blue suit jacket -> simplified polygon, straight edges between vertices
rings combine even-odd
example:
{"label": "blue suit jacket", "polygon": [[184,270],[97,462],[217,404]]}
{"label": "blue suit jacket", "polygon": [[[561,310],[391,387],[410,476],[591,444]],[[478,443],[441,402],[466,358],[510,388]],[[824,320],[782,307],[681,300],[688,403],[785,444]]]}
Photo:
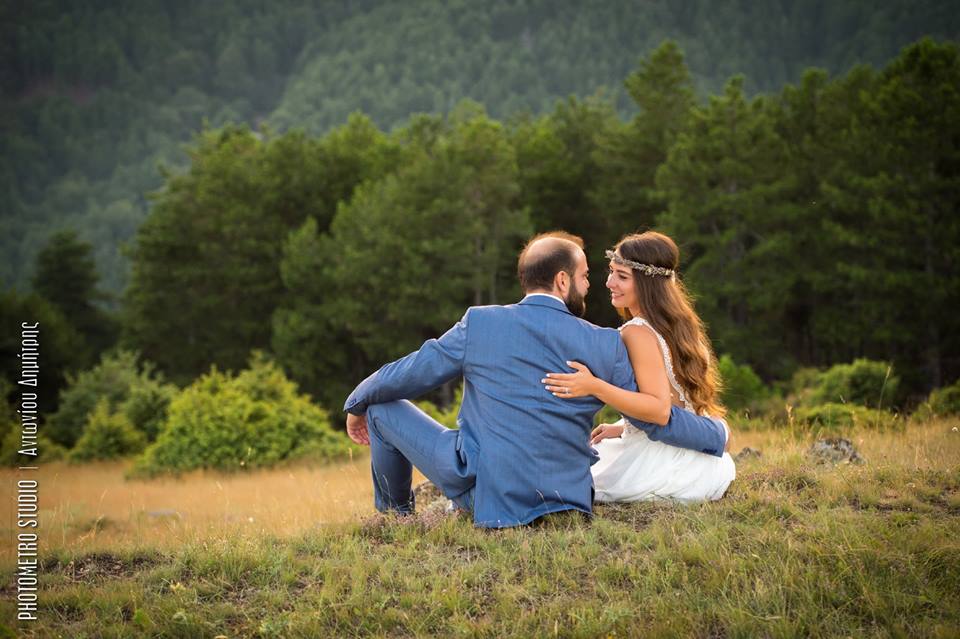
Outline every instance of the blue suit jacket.
{"label": "blue suit jacket", "polygon": [[[513,305],[469,308],[461,320],[438,339],[429,340],[417,351],[383,367],[363,381],[348,397],[344,409],[353,414],[364,415],[369,405],[416,397],[446,382],[463,376],[464,392],[459,416],[458,454],[466,467],[466,480],[474,486],[474,521],[479,526],[502,527],[527,523],[547,513],[571,509],[591,513],[593,488],[590,467],[596,460],[596,452],[588,443],[594,417],[603,404],[593,397],[562,399],[553,396],[540,381],[546,372],[571,370],[564,362],[574,359],[587,365],[595,376],[627,390],[638,389],[625,347],[617,330],[598,327],[571,314],[562,302],[549,296],[532,295]],[[656,441],[721,456],[727,435],[721,423],[674,407],[669,424],[663,427],[627,418]],[[452,498],[464,488],[439,487]]]}

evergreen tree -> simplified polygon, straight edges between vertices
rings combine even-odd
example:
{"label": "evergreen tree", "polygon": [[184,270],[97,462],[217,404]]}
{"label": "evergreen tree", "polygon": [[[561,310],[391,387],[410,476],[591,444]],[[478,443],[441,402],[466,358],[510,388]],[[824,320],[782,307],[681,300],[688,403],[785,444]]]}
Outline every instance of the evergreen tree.
{"label": "evergreen tree", "polygon": [[695,109],[689,130],[679,135],[656,179],[669,206],[658,224],[680,243],[683,260],[683,275],[697,296],[699,312],[705,317],[717,352],[730,352],[737,360],[749,362],[765,375],[783,375],[793,367],[792,355],[781,348],[779,323],[784,313],[781,275],[776,266],[780,202],[787,184],[781,164],[785,149],[775,131],[766,99],[745,97],[741,77],[731,79],[722,95],[711,98],[709,105]]}
{"label": "evergreen tree", "polygon": [[285,294],[279,268],[282,248],[288,234],[311,216],[326,228],[341,199],[348,198],[356,185],[384,170],[390,161],[384,137],[367,119],[356,117],[324,140],[310,139],[300,132],[265,138],[241,126],[203,133],[191,153],[193,162],[188,173],[170,177],[167,188],[158,195],[154,212],[140,229],[134,249],[132,283],[127,293],[126,341],[177,381],[184,382],[205,371],[211,363],[233,370],[243,366],[251,349],[268,349],[272,333],[272,316]]}
{"label": "evergreen tree", "polygon": [[[18,391],[37,392],[40,411],[46,415],[57,408],[59,392],[66,384],[68,375],[80,369],[88,361],[89,355],[84,339],[58,309],[45,299],[35,294],[22,295],[14,291],[0,292],[0,326],[4,327],[0,335],[0,376],[9,382],[8,390],[14,389],[11,401],[18,401]],[[38,325],[42,351],[37,386],[18,385],[21,375],[21,326],[24,322]]]}
{"label": "evergreen tree", "polygon": [[601,137],[621,129],[611,102],[599,96],[584,100],[572,97],[557,103],[553,112],[546,116],[516,121],[511,135],[518,159],[521,200],[530,211],[536,231],[565,230],[583,238],[591,271],[592,296],[588,299],[587,318],[600,324],[611,325],[617,321],[615,311],[602,300],[606,275],[606,261],[603,250],[611,245],[622,232],[607,211],[589,196],[603,179],[598,142]]}
{"label": "evergreen tree", "polygon": [[782,163],[786,184],[778,205],[776,226],[770,229],[771,253],[778,260],[769,267],[780,273],[781,285],[770,294],[781,297],[784,312],[781,321],[784,348],[804,366],[824,366],[837,362],[846,362],[865,354],[864,339],[870,332],[863,328],[874,324],[874,319],[863,303],[863,292],[845,273],[843,264],[859,251],[853,245],[864,229],[856,207],[847,207],[827,194],[829,182],[843,172],[845,163],[858,164],[857,151],[851,143],[851,133],[859,117],[860,96],[872,92],[876,85],[875,73],[861,66],[842,78],[831,80],[822,70],[808,70],[798,86],[788,86],[771,106],[776,129],[785,146],[785,154]]}
{"label": "evergreen tree", "polygon": [[656,170],[666,160],[668,151],[679,133],[686,129],[695,102],[692,79],[681,51],[674,41],[665,41],[624,81],[628,92],[639,111],[629,122],[603,130],[594,153],[602,175],[591,195],[614,229],[622,235],[639,230],[651,228],[664,206],[655,185]]}
{"label": "evergreen tree", "polygon": [[426,143],[407,146],[396,173],[359,187],[350,203],[340,208],[322,253],[328,257],[323,276],[332,288],[325,305],[337,326],[349,331],[370,361],[382,363],[417,348],[426,339],[435,337],[455,322],[467,306],[516,299],[515,253],[530,230],[527,211],[517,208],[517,163],[503,128],[471,104],[460,106],[441,133],[417,121],[414,130],[399,134]]}
{"label": "evergreen tree", "polygon": [[281,271],[287,294],[283,303],[273,314],[271,345],[277,360],[302,389],[335,414],[342,410],[343,401],[357,380],[367,373],[369,366],[361,349],[355,343],[348,329],[348,324],[337,314],[335,295],[342,294],[325,270],[332,259],[325,251],[332,249],[327,236],[320,233],[316,220],[310,217],[301,228],[290,234],[284,246]]}
{"label": "evergreen tree", "polygon": [[[87,351],[90,358],[95,358],[115,342],[118,330],[116,321],[95,305],[94,301],[106,299],[106,295],[97,290],[96,286],[99,279],[92,254],[92,245],[81,241],[74,230],[65,230],[54,234],[38,255],[32,284],[35,291],[55,306],[86,340],[88,345]],[[89,365],[93,359],[84,362]]]}
{"label": "evergreen tree", "polygon": [[856,214],[856,222],[847,235],[849,249],[840,255],[845,274],[861,293],[862,308],[870,313],[868,346],[891,353],[910,374],[905,383],[916,391],[928,390],[960,375],[958,324],[954,313],[944,311],[960,304],[960,214],[960,49],[954,44],[936,44],[928,38],[908,48],[882,72],[875,91],[862,94],[857,125],[848,139],[855,153],[831,181],[828,193],[837,204]]}

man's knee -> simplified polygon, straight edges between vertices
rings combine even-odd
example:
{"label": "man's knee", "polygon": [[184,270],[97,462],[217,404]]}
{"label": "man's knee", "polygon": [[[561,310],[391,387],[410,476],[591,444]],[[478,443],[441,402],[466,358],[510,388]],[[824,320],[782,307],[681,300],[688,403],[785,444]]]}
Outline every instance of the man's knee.
{"label": "man's knee", "polygon": [[372,425],[373,422],[383,422],[389,420],[393,414],[394,416],[398,409],[402,404],[403,400],[369,405],[367,409],[367,414],[368,425]]}

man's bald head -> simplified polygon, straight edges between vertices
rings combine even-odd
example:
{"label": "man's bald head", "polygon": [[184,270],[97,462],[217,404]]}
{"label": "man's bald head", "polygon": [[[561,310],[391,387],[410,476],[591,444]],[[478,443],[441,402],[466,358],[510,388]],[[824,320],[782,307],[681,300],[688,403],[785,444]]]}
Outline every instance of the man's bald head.
{"label": "man's bald head", "polygon": [[555,277],[561,271],[565,272],[572,278],[585,245],[580,237],[561,231],[554,231],[535,236],[529,240],[521,252],[518,261],[518,275],[524,294],[536,291],[549,291],[553,289]]}

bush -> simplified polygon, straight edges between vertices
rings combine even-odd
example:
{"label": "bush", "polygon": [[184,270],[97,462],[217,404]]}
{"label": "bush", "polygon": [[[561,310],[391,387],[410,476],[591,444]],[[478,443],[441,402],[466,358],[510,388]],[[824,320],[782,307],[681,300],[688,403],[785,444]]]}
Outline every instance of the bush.
{"label": "bush", "polygon": [[15,411],[10,401],[10,399],[17,387],[6,378],[0,376],[0,428],[2,428],[7,424],[14,422],[17,418]]}
{"label": "bush", "polygon": [[50,462],[62,459],[67,456],[67,450],[44,435],[39,435],[37,443],[38,456],[22,455],[18,453],[21,442],[19,425],[11,423],[0,441],[0,466],[13,467],[21,465],[35,465],[40,462]]}
{"label": "bush", "polygon": [[892,365],[886,362],[858,359],[852,363],[836,365],[827,370],[821,377],[813,399],[818,403],[834,402],[838,401],[866,406],[881,407],[885,398],[889,405],[896,394],[900,379],[893,374]]}
{"label": "bush", "polygon": [[460,385],[455,392],[454,400],[444,411],[437,407],[434,403],[427,400],[417,401],[416,405],[431,417],[441,424],[448,428],[455,429],[459,428],[457,420],[463,397],[463,389]]}
{"label": "bush", "polygon": [[914,417],[920,419],[928,419],[936,417],[944,417],[960,415],[960,379],[952,384],[932,391],[925,402],[919,406],[917,410],[914,414]]}
{"label": "bush", "polygon": [[21,427],[19,418],[14,408],[9,402],[9,397],[13,394],[16,387],[6,379],[0,377],[0,466],[14,467],[21,465],[34,465],[40,461],[54,461],[65,457],[66,449],[49,439],[42,431],[42,426],[37,441],[37,456],[19,454],[21,443]]}
{"label": "bush", "polygon": [[298,394],[296,387],[279,368],[259,354],[254,354],[248,369],[233,377],[213,369],[177,395],[170,404],[167,422],[154,444],[148,447],[133,469],[133,475],[149,476],[165,472],[178,472],[199,468],[238,470],[272,466],[282,461],[304,456],[304,451],[325,460],[347,455],[352,447],[345,435],[332,431],[326,411],[312,404],[306,396]]}
{"label": "bush", "polygon": [[128,396],[119,406],[119,411],[139,430],[144,433],[149,441],[154,441],[158,435],[166,418],[168,406],[178,391],[176,387],[145,375],[140,375],[135,383],[130,386]]}
{"label": "bush", "polygon": [[141,452],[147,444],[145,435],[134,428],[123,414],[112,412],[106,399],[101,399],[89,415],[82,434],[68,458],[73,462],[115,459]]}
{"label": "bush", "polygon": [[846,430],[858,427],[877,429],[892,427],[897,429],[903,425],[896,415],[884,410],[872,409],[852,404],[826,403],[815,406],[798,408],[794,414],[796,423],[812,427],[818,427],[834,430]]}
{"label": "bush", "polygon": [[41,328],[41,358],[38,382],[40,411],[45,414],[56,411],[58,393],[67,383],[67,372],[79,370],[87,366],[90,359],[90,352],[83,337],[71,324],[64,314],[51,303],[35,294],[23,295],[12,290],[0,293],[0,324],[3,328],[0,334],[0,377],[10,380],[18,380],[20,373],[20,360],[14,355],[20,352],[20,323],[25,320],[38,322]]}
{"label": "bush", "polygon": [[771,394],[770,389],[766,386],[749,365],[737,365],[730,355],[726,354],[718,360],[718,368],[722,381],[722,390],[721,401],[730,412],[745,412],[756,413],[763,412],[763,403],[768,400]]}
{"label": "bush", "polygon": [[604,405],[602,409],[594,416],[594,426],[606,423],[608,424],[615,423],[621,419],[623,416],[610,405]]}
{"label": "bush", "polygon": [[59,410],[49,418],[48,431],[54,440],[66,446],[73,446],[81,435],[90,413],[101,399],[105,399],[111,412],[122,412],[131,424],[153,440],[166,416],[166,410],[170,400],[176,393],[176,387],[164,383],[160,374],[154,374],[152,363],[144,363],[142,367],[138,366],[136,353],[121,350],[113,353],[105,354],[98,365],[70,379],[69,386],[61,392]]}
{"label": "bush", "polygon": [[824,372],[813,369],[801,369],[795,374],[791,383],[792,396],[790,402],[800,407],[812,407],[830,403],[849,404],[875,408],[895,404],[898,398],[899,379],[893,372],[892,365],[886,362],[863,359],[857,359],[851,364],[836,364]]}

